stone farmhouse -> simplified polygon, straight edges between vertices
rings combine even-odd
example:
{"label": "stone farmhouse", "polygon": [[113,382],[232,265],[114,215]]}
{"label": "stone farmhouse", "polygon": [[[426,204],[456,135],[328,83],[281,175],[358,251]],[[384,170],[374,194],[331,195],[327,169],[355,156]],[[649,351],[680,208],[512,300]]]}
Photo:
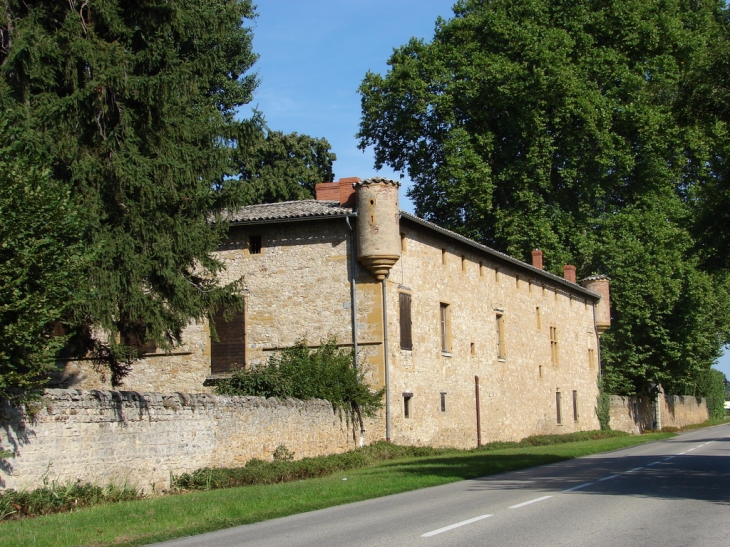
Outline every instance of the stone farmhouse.
{"label": "stone farmhouse", "polygon": [[[364,443],[386,438],[398,443],[467,447],[498,440],[516,440],[532,434],[565,433],[599,428],[595,412],[600,355],[599,336],[610,324],[608,279],[593,276],[577,284],[575,267],[566,264],[562,278],[542,270],[542,251],[536,250],[530,265],[402,211],[398,208],[398,183],[384,179],[347,178],[316,185],[316,200],[259,205],[242,208],[231,219],[230,237],[218,254],[227,266],[225,278],[244,280],[243,311],[226,322],[222,316],[215,318],[219,341],[212,340],[207,323],[191,324],[184,333],[184,345],[171,354],[149,350],[125,381],[125,389],[141,392],[211,393],[216,380],[237,368],[264,365],[271,353],[305,339],[312,347],[333,336],[342,347],[353,347],[367,367],[370,384],[388,389],[386,410],[360,433]],[[84,360],[65,364],[64,387],[109,390],[108,384]]]}

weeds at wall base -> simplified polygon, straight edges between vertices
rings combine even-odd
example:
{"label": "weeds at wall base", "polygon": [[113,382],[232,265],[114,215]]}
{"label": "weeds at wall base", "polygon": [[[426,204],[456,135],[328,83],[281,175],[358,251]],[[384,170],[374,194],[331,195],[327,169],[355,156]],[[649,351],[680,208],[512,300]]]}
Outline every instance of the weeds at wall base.
{"label": "weeds at wall base", "polygon": [[64,484],[53,481],[43,487],[32,491],[17,491],[10,489],[0,493],[0,521],[72,511],[79,508],[124,501],[140,500],[146,497],[137,489],[126,485],[120,486],[112,485],[100,486],[79,482]]}

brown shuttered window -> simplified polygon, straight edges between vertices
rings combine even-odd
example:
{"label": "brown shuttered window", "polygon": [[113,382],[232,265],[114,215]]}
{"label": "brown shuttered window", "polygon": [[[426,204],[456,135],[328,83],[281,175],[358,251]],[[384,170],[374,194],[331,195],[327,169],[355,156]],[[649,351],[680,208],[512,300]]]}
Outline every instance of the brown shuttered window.
{"label": "brown shuttered window", "polygon": [[229,372],[235,368],[241,368],[245,367],[244,313],[241,311],[236,313],[226,322],[222,312],[217,314],[214,318],[215,329],[217,333],[219,341],[216,341],[211,335],[211,370],[212,374]]}
{"label": "brown shuttered window", "polygon": [[121,333],[121,339],[123,344],[131,348],[135,349],[141,353],[154,353],[156,350],[156,343],[152,340],[146,339],[146,329],[143,323],[135,323],[125,331]]}
{"label": "brown shuttered window", "polygon": [[400,299],[400,348],[406,350],[412,350],[412,333],[411,310],[411,294],[399,293]]}

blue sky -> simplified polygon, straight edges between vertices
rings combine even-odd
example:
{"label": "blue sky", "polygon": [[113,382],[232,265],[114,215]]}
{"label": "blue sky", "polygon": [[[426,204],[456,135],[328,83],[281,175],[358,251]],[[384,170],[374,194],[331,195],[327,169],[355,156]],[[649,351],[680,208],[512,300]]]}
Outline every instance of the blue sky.
{"label": "blue sky", "polygon": [[[267,0],[258,3],[258,17],[253,23],[254,49],[260,56],[257,67],[260,83],[251,106],[258,106],[271,129],[327,138],[337,156],[334,168],[336,178],[358,176],[364,179],[377,174],[398,180],[401,176],[388,168],[375,172],[372,152],[358,150],[355,136],[360,119],[360,97],[356,91],[368,70],[384,73],[393,48],[405,44],[412,36],[431,40],[438,15],[447,18],[453,16],[451,0],[288,0]],[[405,178],[401,196],[401,208],[412,212],[412,206],[403,193],[408,182]]]}
{"label": "blue sky", "polygon": [[[375,172],[372,152],[358,150],[355,136],[360,118],[360,100],[357,89],[367,71],[386,73],[386,62],[395,47],[405,44],[412,37],[431,40],[437,17],[451,18],[453,0],[282,0],[261,0],[257,7],[258,16],[253,25],[255,51],[261,56],[255,68],[258,72],[260,83],[251,106],[262,111],[270,128],[286,132],[295,132],[327,138],[338,158],[334,166],[336,178],[358,176],[364,179],[376,175],[399,179],[400,175],[386,167],[379,172]],[[730,379],[730,350],[716,366]],[[401,193],[401,208],[412,212],[412,206],[403,193],[409,182],[405,177]]]}

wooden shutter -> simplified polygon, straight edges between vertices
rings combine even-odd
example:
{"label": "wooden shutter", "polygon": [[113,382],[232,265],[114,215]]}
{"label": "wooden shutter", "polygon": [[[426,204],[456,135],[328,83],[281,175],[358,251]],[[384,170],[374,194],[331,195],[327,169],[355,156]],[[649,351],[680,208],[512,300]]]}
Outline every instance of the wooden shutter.
{"label": "wooden shutter", "polygon": [[412,334],[411,311],[411,294],[399,293],[400,299],[400,345],[401,349],[412,350]]}
{"label": "wooden shutter", "polygon": [[211,335],[211,370],[212,374],[228,372],[235,368],[244,368],[245,362],[244,313],[241,311],[236,313],[226,322],[222,312],[217,313],[214,318],[214,322],[215,328],[219,341],[215,341]]}

